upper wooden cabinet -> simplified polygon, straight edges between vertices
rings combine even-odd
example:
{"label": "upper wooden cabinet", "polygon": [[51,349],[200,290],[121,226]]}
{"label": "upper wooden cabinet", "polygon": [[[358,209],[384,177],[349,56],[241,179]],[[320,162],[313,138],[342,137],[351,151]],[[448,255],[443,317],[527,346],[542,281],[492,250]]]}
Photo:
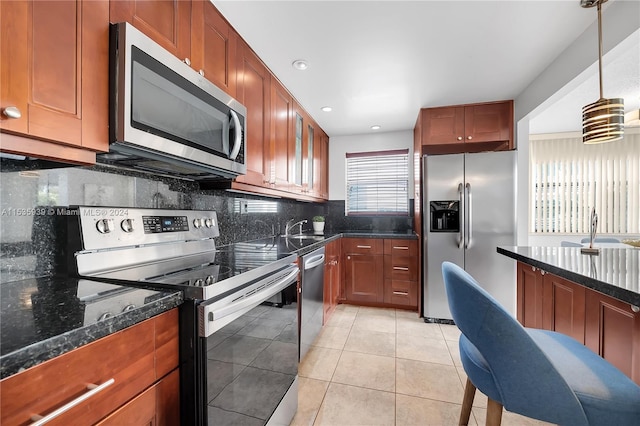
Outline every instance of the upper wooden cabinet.
{"label": "upper wooden cabinet", "polygon": [[499,102],[421,109],[416,127],[420,129],[419,135],[423,153],[434,154],[506,150],[513,149],[513,101],[503,101]]}
{"label": "upper wooden cabinet", "polygon": [[[219,13],[209,0],[193,0],[192,4],[191,35],[191,66],[205,77],[230,95],[236,97],[236,85],[237,47],[239,36]],[[240,78],[247,82],[248,78],[241,75]],[[255,83],[250,81],[250,85]]]}
{"label": "upper wooden cabinet", "polygon": [[109,18],[112,23],[128,22],[180,59],[185,60],[189,59],[191,50],[191,1],[157,0],[112,0],[109,4]]}
{"label": "upper wooden cabinet", "polygon": [[270,174],[270,185],[275,189],[286,191],[290,190],[294,172],[292,165],[294,161],[295,151],[295,124],[293,98],[274,76],[271,79],[271,123],[269,145],[269,154],[271,159]]}
{"label": "upper wooden cabinet", "polygon": [[108,77],[109,3],[105,1],[1,1],[0,6],[0,22],[2,34],[0,57],[0,110],[0,130],[10,133],[2,136],[1,151],[77,163],[95,164],[95,151],[108,151]]}
{"label": "upper wooden cabinet", "polygon": [[239,55],[238,68],[237,100],[247,108],[247,130],[246,134],[247,166],[247,174],[236,177],[236,182],[260,186],[268,186],[270,181],[271,147],[269,143],[270,137],[270,126],[271,116],[270,112],[271,78],[268,70],[247,44],[240,40],[238,51]]}

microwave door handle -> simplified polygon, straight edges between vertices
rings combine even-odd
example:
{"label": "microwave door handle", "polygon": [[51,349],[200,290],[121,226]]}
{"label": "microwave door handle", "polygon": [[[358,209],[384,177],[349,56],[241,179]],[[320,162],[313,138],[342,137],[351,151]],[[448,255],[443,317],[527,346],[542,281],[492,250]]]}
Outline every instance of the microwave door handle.
{"label": "microwave door handle", "polygon": [[233,148],[229,156],[229,160],[235,160],[240,150],[242,142],[242,129],[240,121],[234,110],[230,110],[231,120],[233,125],[229,127],[236,129],[235,130],[235,138]]}

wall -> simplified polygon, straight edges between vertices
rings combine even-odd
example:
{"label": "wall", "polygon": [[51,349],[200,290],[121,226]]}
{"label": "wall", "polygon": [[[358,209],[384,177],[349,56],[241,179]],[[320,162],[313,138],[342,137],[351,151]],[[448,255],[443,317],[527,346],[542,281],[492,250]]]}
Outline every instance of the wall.
{"label": "wall", "polygon": [[[596,71],[598,56],[597,24],[594,10],[594,23],[566,49],[521,93],[515,98],[514,107],[518,156],[517,198],[517,217],[527,218],[528,214],[529,144],[529,123],[537,114],[569,93]],[[603,53],[615,55],[617,46],[624,44],[628,38],[636,35],[640,26],[640,2],[618,0],[606,4],[602,12],[603,40]],[[517,244],[523,246],[552,244],[555,240],[530,239],[526,220],[518,220],[517,225]]]}
{"label": "wall", "polygon": [[[57,206],[82,205],[151,208],[216,210],[221,234],[216,240],[216,245],[220,247],[234,242],[251,240],[283,233],[285,222],[289,219],[308,219],[305,230],[311,230],[311,218],[315,215],[327,213],[328,207],[323,204],[317,204],[236,194],[224,191],[201,191],[196,183],[183,180],[158,177],[101,166],[89,167],[56,167],[48,169],[41,168],[38,162],[27,166],[27,162],[2,159],[0,167],[0,283],[66,272],[66,237],[65,233],[66,217],[58,214]],[[251,207],[257,203],[268,206],[271,211],[266,213],[251,213]]]}
{"label": "wall", "polygon": [[[345,174],[346,170],[345,161],[345,154],[348,152],[365,152],[400,149],[409,149],[409,158],[412,158],[413,152],[413,133],[410,129],[409,131],[389,132],[380,133],[376,132],[369,134],[331,137],[329,145],[329,200],[345,200]],[[410,164],[409,171],[409,192],[410,196],[414,194],[413,181],[413,171],[412,164]]]}

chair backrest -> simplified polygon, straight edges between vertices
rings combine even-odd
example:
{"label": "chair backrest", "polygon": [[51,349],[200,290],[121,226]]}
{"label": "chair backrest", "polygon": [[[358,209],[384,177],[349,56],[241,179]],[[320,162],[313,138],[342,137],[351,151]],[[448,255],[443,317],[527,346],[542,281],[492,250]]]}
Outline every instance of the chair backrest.
{"label": "chair backrest", "polygon": [[[611,237],[596,237],[593,242],[600,243],[618,243],[622,242],[619,239]],[[581,242],[584,243],[588,243],[591,241],[590,240],[587,236],[586,238],[582,238]]]}
{"label": "chair backrest", "polygon": [[[461,331],[479,351],[488,363],[501,396],[503,406],[508,410],[533,417],[542,412],[556,411],[557,418],[547,420],[561,424],[587,424],[586,416],[576,396],[554,366],[521,325],[488,293],[463,269],[451,262],[443,262],[442,269],[449,306],[455,323]],[[551,407],[557,407],[562,409],[555,410]]]}

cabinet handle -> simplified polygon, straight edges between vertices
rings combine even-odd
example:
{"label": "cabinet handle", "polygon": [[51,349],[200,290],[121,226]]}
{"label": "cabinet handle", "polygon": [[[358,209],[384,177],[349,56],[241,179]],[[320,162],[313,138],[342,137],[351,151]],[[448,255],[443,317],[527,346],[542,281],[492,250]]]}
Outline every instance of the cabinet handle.
{"label": "cabinet handle", "polygon": [[21,114],[20,110],[16,107],[14,106],[10,106],[5,108],[4,108],[2,112],[5,117],[12,119],[17,119],[21,118]]}
{"label": "cabinet handle", "polygon": [[42,425],[54,419],[74,407],[96,394],[100,392],[115,382],[115,378],[112,378],[100,385],[90,384],[86,385],[89,391],[52,412],[46,416],[34,415],[30,419],[35,421],[30,426],[37,426]]}
{"label": "cabinet handle", "polygon": [[393,292],[394,295],[398,295],[407,296],[408,294],[408,292],[394,291]]}
{"label": "cabinet handle", "polygon": [[457,138],[458,141],[462,141],[463,138],[460,136],[458,137]]}
{"label": "cabinet handle", "polygon": [[408,271],[409,269],[408,267],[404,267],[394,266],[393,269],[395,270]]}
{"label": "cabinet handle", "polygon": [[547,273],[543,270],[540,270],[541,275],[545,275]]}
{"label": "cabinet handle", "polygon": [[371,246],[369,245],[357,245],[357,248],[364,249],[371,249]]}
{"label": "cabinet handle", "polygon": [[186,65],[190,66],[191,64],[191,62],[189,58],[187,56],[183,61]]}
{"label": "cabinet handle", "polygon": [[531,268],[532,272],[535,272],[536,270],[536,268],[532,266]]}
{"label": "cabinet handle", "polygon": [[407,250],[410,248],[406,246],[393,246],[393,249],[402,250]]}
{"label": "cabinet handle", "polygon": [[469,140],[472,140],[472,136],[467,136],[468,141]]}
{"label": "cabinet handle", "polygon": [[633,305],[631,305],[631,310],[635,313],[636,313],[640,312],[640,307]]}
{"label": "cabinet handle", "polygon": [[205,73],[203,69],[200,69],[199,72],[200,75],[204,77],[205,75]]}

